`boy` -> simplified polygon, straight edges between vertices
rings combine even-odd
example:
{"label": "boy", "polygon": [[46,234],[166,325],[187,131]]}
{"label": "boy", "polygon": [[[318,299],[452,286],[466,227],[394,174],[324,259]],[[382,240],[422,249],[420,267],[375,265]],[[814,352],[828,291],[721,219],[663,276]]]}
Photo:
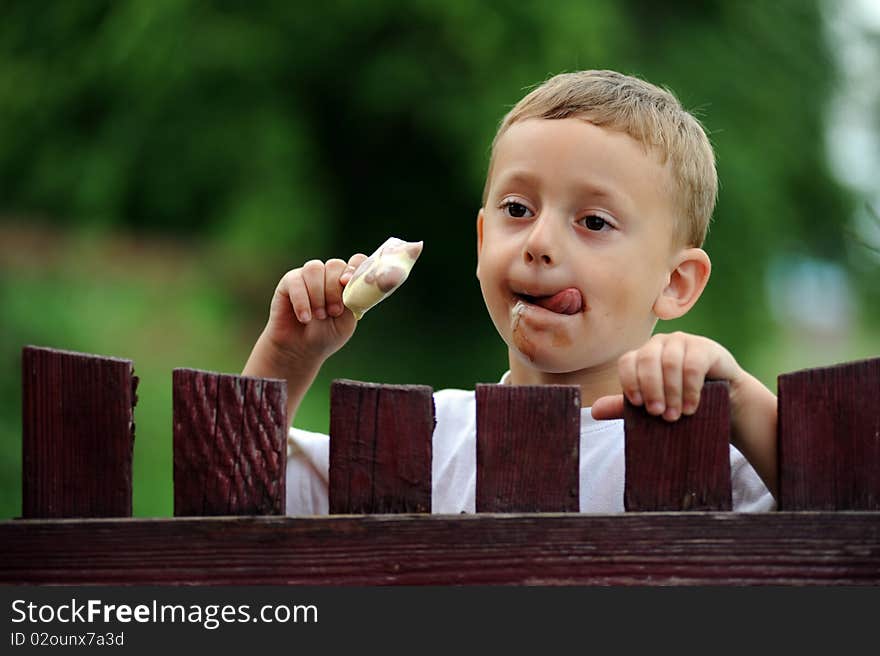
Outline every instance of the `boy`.
{"label": "boy", "polygon": [[[713,151],[702,128],[671,94],[641,80],[610,71],[586,71],[555,76],[523,98],[504,118],[495,137],[482,202],[477,218],[477,276],[490,317],[509,350],[509,367],[502,384],[579,384],[582,398],[580,511],[585,512],[623,511],[624,447],[622,420],[623,396],[671,422],[696,410],[705,377],[730,381],[732,424],[731,463],[734,511],[772,510],[776,485],[776,397],[739,366],[727,350],[707,338],[681,333],[651,335],[657,320],[681,317],[696,303],[710,277],[710,260],[702,248],[718,189]],[[365,256],[359,253],[348,260],[311,261],[283,276],[274,293],[268,322],[242,372],[246,375],[283,378],[288,382],[288,416],[290,421],[323,362],[351,338],[357,321],[341,303],[342,289]],[[433,438],[433,513],[473,512],[475,487],[475,403],[473,391],[443,390],[435,393],[437,423]],[[328,437],[290,428],[288,470],[288,510],[289,514],[327,513]]]}

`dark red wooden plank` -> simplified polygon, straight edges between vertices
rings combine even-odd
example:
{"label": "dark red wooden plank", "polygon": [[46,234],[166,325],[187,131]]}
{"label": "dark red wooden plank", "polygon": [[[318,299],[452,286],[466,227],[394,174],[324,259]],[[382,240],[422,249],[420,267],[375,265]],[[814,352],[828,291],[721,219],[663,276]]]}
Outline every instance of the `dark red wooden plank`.
{"label": "dark red wooden plank", "polygon": [[23,516],[28,518],[95,517],[122,517],[131,515],[132,475],[132,459],[134,436],[133,410],[136,400],[137,379],[130,360],[39,347],[27,346],[22,349],[22,446]]}
{"label": "dark red wooden plank", "polygon": [[880,584],[880,512],[793,513],[726,513],[653,513],[525,515],[411,515],[335,516],[315,518],[270,517],[100,520],[25,520],[0,522],[0,584],[58,584],[389,585],[729,585]]}
{"label": "dark red wooden plank", "polygon": [[730,411],[728,383],[719,381],[711,381],[704,384],[697,413],[672,422],[648,414],[642,405],[637,407],[625,401],[625,482],[624,505],[627,511],[732,510],[732,496],[729,454],[730,426]]}
{"label": "dark red wooden plank", "polygon": [[779,491],[779,508],[785,510],[880,510],[880,357],[828,367],[794,372],[778,376]]}
{"label": "dark red wooden plank", "polygon": [[476,388],[477,419],[476,486],[476,512],[575,512],[579,511],[580,387],[551,385],[523,386],[479,384]]}
{"label": "dark red wooden plank", "polygon": [[285,514],[286,497],[286,381],[240,376],[188,369],[174,369],[173,375],[174,493],[174,515],[180,516],[253,515]]}
{"label": "dark red wooden plank", "polygon": [[373,513],[427,513],[431,511],[432,459],[432,441],[435,419],[432,389],[426,386],[406,385],[385,385],[346,380],[335,380],[331,386],[330,445],[329,458],[329,513],[334,514]]}

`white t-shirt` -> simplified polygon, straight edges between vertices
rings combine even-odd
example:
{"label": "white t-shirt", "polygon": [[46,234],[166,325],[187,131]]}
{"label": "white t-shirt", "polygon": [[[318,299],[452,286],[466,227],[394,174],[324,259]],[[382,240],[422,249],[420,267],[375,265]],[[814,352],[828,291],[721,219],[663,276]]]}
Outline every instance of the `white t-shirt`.
{"label": "white t-shirt", "polygon": [[[474,391],[446,389],[434,393],[436,424],[432,441],[432,513],[475,513],[476,453],[476,401]],[[590,408],[582,408],[580,434],[580,487],[579,510],[585,513],[615,513],[624,511],[624,420],[597,420],[591,417]],[[312,515],[328,513],[329,439],[327,435],[291,428],[288,435],[287,488],[287,515]],[[744,456],[731,444],[730,453],[733,510],[737,512],[758,512],[775,510],[775,500]]]}

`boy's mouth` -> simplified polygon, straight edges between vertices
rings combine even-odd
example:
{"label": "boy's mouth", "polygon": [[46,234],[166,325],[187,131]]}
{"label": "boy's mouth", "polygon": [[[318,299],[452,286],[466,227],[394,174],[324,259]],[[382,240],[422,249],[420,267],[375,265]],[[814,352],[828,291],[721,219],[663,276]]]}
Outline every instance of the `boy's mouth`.
{"label": "boy's mouth", "polygon": [[582,311],[585,306],[584,300],[580,291],[574,287],[570,287],[550,295],[535,296],[522,293],[514,293],[515,297],[527,303],[541,307],[557,314],[572,315]]}

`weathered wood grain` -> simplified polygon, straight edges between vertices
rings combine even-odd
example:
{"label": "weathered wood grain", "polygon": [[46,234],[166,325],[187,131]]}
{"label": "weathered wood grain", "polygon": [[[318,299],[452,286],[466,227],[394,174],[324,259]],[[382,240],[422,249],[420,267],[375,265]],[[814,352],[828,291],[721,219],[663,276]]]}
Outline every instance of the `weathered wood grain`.
{"label": "weathered wood grain", "polygon": [[625,400],[625,483],[624,504],[626,511],[647,511],[730,510],[732,506],[731,474],[729,456],[730,424],[730,410],[728,386],[726,382],[711,381],[704,384],[697,413],[672,422],[648,414],[643,406],[634,406]]}
{"label": "weathered wood grain", "polygon": [[613,515],[558,514],[554,515],[385,515],[308,518],[269,517],[96,520],[25,520],[0,522],[0,584],[347,585],[770,585],[880,585],[880,512],[769,513],[624,513]]}
{"label": "weathered wood grain", "polygon": [[188,369],[174,369],[173,374],[174,515],[181,516],[254,515],[284,514],[286,498],[286,381],[247,377]]}
{"label": "weathered wood grain", "polygon": [[576,386],[520,386],[479,384],[476,388],[477,423],[476,484],[476,512],[577,512],[579,507],[580,389]]}
{"label": "weathered wood grain", "polygon": [[128,360],[26,345],[22,351],[22,515],[27,518],[94,517],[130,517],[132,510],[132,457],[135,431],[133,410],[136,400],[137,379],[133,374],[133,363]]}
{"label": "weathered wood grain", "polygon": [[432,471],[432,437],[435,424],[435,412],[431,387],[411,385],[384,385],[337,379],[331,386],[330,446],[329,453],[329,510],[331,514],[368,513],[427,513],[431,511]]}
{"label": "weathered wood grain", "polygon": [[779,508],[786,510],[880,510],[880,357],[833,366],[783,374],[778,377]]}

